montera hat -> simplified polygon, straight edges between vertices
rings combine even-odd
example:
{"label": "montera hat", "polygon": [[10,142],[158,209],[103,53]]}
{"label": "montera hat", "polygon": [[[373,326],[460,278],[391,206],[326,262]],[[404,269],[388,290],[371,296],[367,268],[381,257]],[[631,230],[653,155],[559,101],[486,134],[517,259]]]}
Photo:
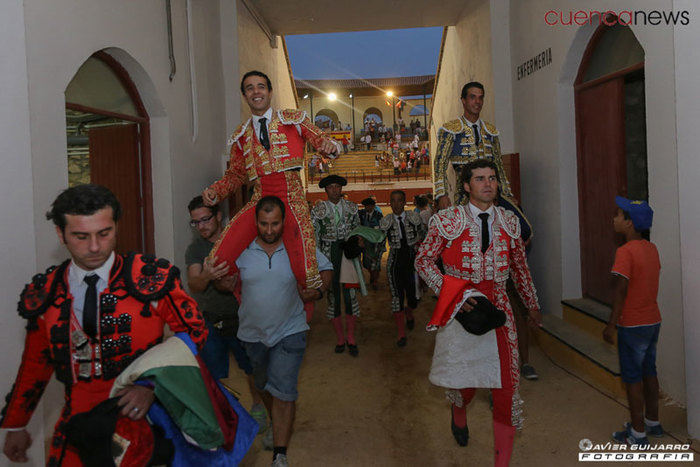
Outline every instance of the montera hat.
{"label": "montera hat", "polygon": [[319,184],[319,188],[324,188],[331,184],[336,183],[342,186],[347,185],[347,180],[343,177],[333,174],[335,175],[329,175],[320,180]]}

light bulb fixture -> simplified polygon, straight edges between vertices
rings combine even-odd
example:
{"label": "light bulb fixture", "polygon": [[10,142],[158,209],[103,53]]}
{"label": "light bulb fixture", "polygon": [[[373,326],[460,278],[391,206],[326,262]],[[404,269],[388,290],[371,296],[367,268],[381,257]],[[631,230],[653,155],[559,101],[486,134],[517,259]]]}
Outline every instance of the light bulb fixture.
{"label": "light bulb fixture", "polygon": [[337,97],[335,93],[329,93],[328,96],[327,96],[330,101],[334,101],[338,98]]}

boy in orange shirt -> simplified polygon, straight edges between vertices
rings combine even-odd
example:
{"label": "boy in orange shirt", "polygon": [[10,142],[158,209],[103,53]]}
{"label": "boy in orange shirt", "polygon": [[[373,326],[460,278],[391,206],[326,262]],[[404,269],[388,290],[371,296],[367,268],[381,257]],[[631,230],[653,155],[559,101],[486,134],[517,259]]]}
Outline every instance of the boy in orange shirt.
{"label": "boy in orange shirt", "polygon": [[660,263],[658,252],[655,245],[649,241],[649,231],[652,225],[653,211],[645,201],[634,201],[618,196],[615,201],[618,208],[613,221],[615,232],[625,235],[625,243],[617,249],[612,272],[615,276],[615,291],[613,308],[609,322],[603,333],[604,340],[614,344],[613,336],[617,325],[618,347],[621,374],[626,386],[631,418],[631,422],[624,424],[625,430],[613,433],[613,438],[617,441],[628,444],[649,445],[647,433],[660,438],[663,434],[658,414],[659,387],[656,370],[656,345],[659,333],[661,318],[656,298],[658,290]]}

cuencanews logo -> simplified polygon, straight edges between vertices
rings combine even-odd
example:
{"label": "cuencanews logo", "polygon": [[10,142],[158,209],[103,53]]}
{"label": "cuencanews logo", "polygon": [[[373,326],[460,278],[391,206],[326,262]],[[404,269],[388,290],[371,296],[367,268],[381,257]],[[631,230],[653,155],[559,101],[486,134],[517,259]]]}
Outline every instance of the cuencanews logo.
{"label": "cuencanews logo", "polygon": [[587,24],[613,26],[617,24],[624,26],[635,25],[688,25],[690,22],[690,12],[686,10],[678,11],[662,11],[656,10],[648,11],[638,10],[634,11],[628,10],[614,11],[580,10],[574,11],[554,10],[545,11],[544,20],[547,25],[552,26],[560,25],[567,26],[575,25],[582,26]]}

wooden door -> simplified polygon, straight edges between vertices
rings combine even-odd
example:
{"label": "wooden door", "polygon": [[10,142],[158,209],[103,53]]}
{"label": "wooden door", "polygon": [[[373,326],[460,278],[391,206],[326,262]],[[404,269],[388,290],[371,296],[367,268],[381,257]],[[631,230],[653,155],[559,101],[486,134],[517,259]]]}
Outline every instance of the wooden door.
{"label": "wooden door", "polygon": [[615,212],[614,197],[619,194],[624,195],[627,191],[623,88],[625,78],[619,77],[581,89],[576,92],[578,155],[579,212],[583,295],[611,305],[613,297],[611,269],[616,248],[616,237],[611,223]]}
{"label": "wooden door", "polygon": [[91,183],[103,185],[110,189],[116,196],[121,204],[122,215],[118,225],[117,252],[122,253],[133,251],[144,252],[143,203],[141,185],[141,178],[138,131],[138,124],[129,124],[90,129],[89,134],[90,169]]}

